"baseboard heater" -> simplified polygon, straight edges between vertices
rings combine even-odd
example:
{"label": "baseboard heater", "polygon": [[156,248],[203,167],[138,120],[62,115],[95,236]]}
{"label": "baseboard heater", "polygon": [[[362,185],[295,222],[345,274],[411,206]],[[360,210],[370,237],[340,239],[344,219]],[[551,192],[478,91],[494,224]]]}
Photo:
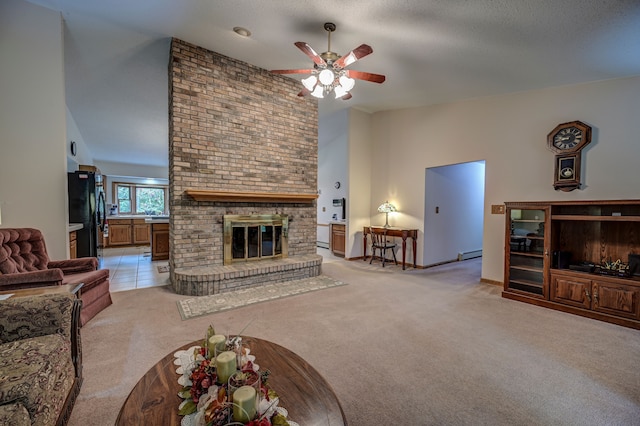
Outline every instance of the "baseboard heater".
{"label": "baseboard heater", "polygon": [[458,261],[466,260],[474,258],[481,257],[482,255],[482,249],[478,249],[480,250],[476,250],[464,252],[459,252],[458,255]]}
{"label": "baseboard heater", "polygon": [[324,248],[328,249],[329,247],[329,242],[325,242],[317,241],[317,247]]}

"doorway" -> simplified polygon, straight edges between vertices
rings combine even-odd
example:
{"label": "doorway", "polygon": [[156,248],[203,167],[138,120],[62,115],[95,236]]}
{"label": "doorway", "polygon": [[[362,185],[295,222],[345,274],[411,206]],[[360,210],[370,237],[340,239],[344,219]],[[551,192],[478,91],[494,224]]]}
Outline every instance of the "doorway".
{"label": "doorway", "polygon": [[425,198],[423,263],[426,267],[454,261],[482,256],[484,209],[485,169],[485,160],[479,160],[471,162],[428,168],[425,172]]}

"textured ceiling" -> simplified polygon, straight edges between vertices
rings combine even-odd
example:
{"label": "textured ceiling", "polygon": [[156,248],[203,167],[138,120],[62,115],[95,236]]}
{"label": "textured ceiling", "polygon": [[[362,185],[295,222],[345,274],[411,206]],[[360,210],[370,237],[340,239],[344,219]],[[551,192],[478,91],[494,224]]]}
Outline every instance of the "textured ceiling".
{"label": "textured ceiling", "polygon": [[[324,22],[333,22],[338,26],[331,38],[331,50],[343,54],[363,43],[369,44],[375,52],[348,68],[387,75],[383,85],[358,80],[350,101],[319,100],[320,116],[348,107],[356,107],[369,112],[441,103],[489,95],[636,75],[640,75],[640,0],[353,0],[349,1],[265,0],[31,0],[36,4],[60,11],[65,21],[65,66],[68,107],[95,160],[159,166],[167,166],[167,72],[169,40],[175,37],[266,69],[309,68],[313,63],[292,44],[297,41],[308,42],[318,53],[327,50],[327,34],[323,28]],[[251,38],[243,38],[231,31],[237,25],[252,31]]]}

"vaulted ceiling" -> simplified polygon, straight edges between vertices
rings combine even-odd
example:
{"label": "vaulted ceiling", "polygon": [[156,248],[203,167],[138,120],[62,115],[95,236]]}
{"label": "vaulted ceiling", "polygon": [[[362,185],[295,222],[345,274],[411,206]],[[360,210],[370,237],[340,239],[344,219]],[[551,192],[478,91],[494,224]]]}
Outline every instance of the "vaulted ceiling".
{"label": "vaulted ceiling", "polygon": [[[67,104],[81,134],[96,161],[167,166],[168,117],[167,70],[170,37],[175,37],[265,69],[309,68],[313,62],[292,44],[298,41],[308,42],[319,54],[327,49],[327,35],[322,24],[333,21],[337,27],[331,38],[331,50],[342,55],[364,42],[373,48],[373,53],[348,68],[387,75],[384,85],[358,81],[348,102],[327,98],[319,101],[320,116],[352,106],[369,112],[450,102],[465,99],[563,85],[640,75],[640,2],[636,0],[362,0],[278,0],[274,1],[254,0],[30,0],[30,2],[60,11],[65,21],[65,67]],[[252,32],[251,37],[243,38],[232,31],[238,25]]]}

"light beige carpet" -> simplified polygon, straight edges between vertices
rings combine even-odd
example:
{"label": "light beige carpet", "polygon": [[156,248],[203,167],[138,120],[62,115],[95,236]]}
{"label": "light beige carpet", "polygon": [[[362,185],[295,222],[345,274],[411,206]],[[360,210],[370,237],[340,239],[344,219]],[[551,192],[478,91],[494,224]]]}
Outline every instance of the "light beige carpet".
{"label": "light beige carpet", "polygon": [[177,302],[179,312],[183,320],[237,308],[253,304],[325,289],[345,285],[345,283],[326,276],[320,276],[260,286],[206,296],[195,297],[181,300]]}
{"label": "light beige carpet", "polygon": [[501,298],[501,287],[480,283],[482,258],[425,269],[383,268],[367,262],[327,258],[322,267],[322,274],[350,284],[248,306],[182,321],[175,303],[184,298],[165,286],[112,293],[114,304],[101,312],[82,329],[84,381],[68,426],[112,426],[132,387],[156,362],[182,345],[201,339],[210,323],[224,333],[238,333],[251,321],[244,334],[275,342],[300,355],[329,382],[342,404],[349,426],[394,425],[429,426],[489,425],[493,426],[640,425],[640,331]]}

